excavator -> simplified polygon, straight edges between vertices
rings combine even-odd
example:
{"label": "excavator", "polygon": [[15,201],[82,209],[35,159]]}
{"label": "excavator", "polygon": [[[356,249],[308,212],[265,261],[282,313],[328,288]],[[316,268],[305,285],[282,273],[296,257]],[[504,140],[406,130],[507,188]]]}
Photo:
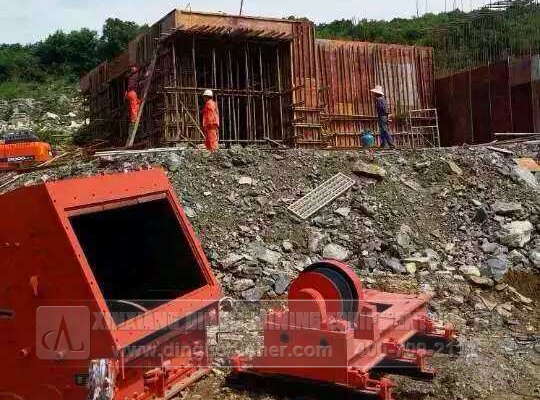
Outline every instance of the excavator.
{"label": "excavator", "polygon": [[45,162],[53,158],[53,154],[52,149],[50,144],[42,141],[33,133],[29,131],[19,131],[15,132],[0,133],[0,171],[8,171],[26,168]]}

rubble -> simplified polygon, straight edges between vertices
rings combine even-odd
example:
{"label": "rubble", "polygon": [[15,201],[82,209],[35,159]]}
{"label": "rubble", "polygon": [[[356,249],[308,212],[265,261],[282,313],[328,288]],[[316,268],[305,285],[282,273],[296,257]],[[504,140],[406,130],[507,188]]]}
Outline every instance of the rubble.
{"label": "rubble", "polygon": [[[70,93],[69,98],[63,94],[61,90],[55,89],[50,91],[48,96],[39,99],[25,98],[18,98],[10,100],[0,100],[0,133],[9,131],[28,130],[35,132],[43,139],[48,141],[53,140],[57,137],[70,138],[78,132],[86,123],[83,110],[82,100],[74,94]],[[68,90],[72,91],[72,89],[63,89]]]}
{"label": "rubble", "polygon": [[387,175],[386,170],[379,166],[374,164],[369,164],[362,161],[358,161],[353,168],[354,173],[360,176],[372,178],[379,180],[383,180]]}
{"label": "rubble", "polygon": [[522,206],[520,203],[514,202],[504,202],[498,201],[492,205],[492,209],[496,214],[503,215],[509,215],[514,214],[523,210]]}
{"label": "rubble", "polygon": [[[54,169],[29,173],[1,190],[6,191],[17,185],[27,185],[41,181],[44,176],[52,180],[74,176],[161,166],[165,167],[226,293],[234,297],[253,302],[285,295],[289,283],[302,269],[324,257],[346,259],[361,277],[366,286],[387,290],[415,293],[427,290],[436,294],[429,307],[433,313],[447,314],[465,336],[480,340],[477,356],[444,373],[427,396],[434,399],[459,398],[490,398],[491,394],[485,375],[469,378],[496,359],[517,374],[528,376],[529,372],[520,368],[524,361],[515,354],[512,363],[500,354],[502,335],[513,337],[507,321],[519,321],[512,329],[528,332],[529,325],[538,330],[537,296],[509,279],[515,271],[539,276],[540,268],[540,201],[537,193],[511,176],[514,161],[501,154],[479,147],[407,152],[375,153],[375,164],[385,171],[383,180],[357,175],[355,186],[307,220],[299,219],[286,210],[288,206],[339,172],[352,176],[359,162],[368,166],[369,154],[356,151],[341,152],[290,150],[273,152],[250,148],[234,147],[211,155],[200,149],[179,149],[171,161],[169,153],[111,154],[109,160],[83,160]],[[490,377],[508,393],[507,376],[487,367]],[[539,146],[516,146],[511,149],[518,155],[537,153]],[[424,187],[421,191],[413,190],[400,180],[404,176]],[[451,158],[461,170],[463,175],[454,175],[445,160]],[[238,331],[246,331],[249,323],[233,321]],[[530,304],[503,285],[512,285]],[[239,184],[242,177],[250,179],[250,183]],[[484,212],[481,220],[475,218],[480,209]],[[495,204],[502,210],[496,213]],[[509,301],[513,307],[504,306]]]}
{"label": "rubble", "polygon": [[323,252],[323,257],[326,259],[333,259],[341,261],[345,261],[349,258],[349,254],[348,250],[338,244],[330,243],[324,247]]}
{"label": "rubble", "polygon": [[523,248],[531,239],[531,234],[534,228],[532,224],[528,221],[513,221],[512,223],[506,224],[502,226],[502,230],[499,237],[501,243],[510,247],[516,248]]}

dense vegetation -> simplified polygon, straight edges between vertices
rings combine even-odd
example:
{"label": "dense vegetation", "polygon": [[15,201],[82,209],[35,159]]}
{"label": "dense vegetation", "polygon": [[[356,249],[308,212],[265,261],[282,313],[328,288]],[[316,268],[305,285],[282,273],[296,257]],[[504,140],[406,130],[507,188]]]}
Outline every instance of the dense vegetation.
{"label": "dense vegetation", "polygon": [[[316,26],[319,38],[344,39],[431,46],[436,48],[436,64],[439,69],[455,69],[487,62],[505,56],[540,51],[540,7],[536,0],[516,0],[511,7],[501,11],[483,9],[465,13],[458,10],[406,19],[398,18],[388,21],[344,19]],[[147,27],[116,19],[108,19],[105,23],[101,34],[85,28],[68,33],[58,31],[40,42],[30,45],[0,45],[0,97],[21,97],[45,87],[44,83],[73,83],[83,74],[101,62],[112,58],[126,48],[128,42]]]}
{"label": "dense vegetation", "polygon": [[44,40],[31,45],[7,44],[0,44],[0,97],[23,97],[30,94],[38,98],[40,90],[48,90],[52,86],[59,86],[72,84],[83,74],[87,72],[103,61],[110,59],[125,49],[129,41],[146,28],[135,23],[111,18],[106,21],[101,35],[96,32],[85,28],[67,33],[60,30],[49,36]]}
{"label": "dense vegetation", "polygon": [[362,20],[358,21],[347,19],[319,25],[317,31],[319,38],[344,39],[426,46],[435,47],[436,65],[438,70],[454,70],[483,64],[510,56],[518,56],[524,54],[537,53],[540,49],[540,7],[537,0],[515,0],[508,8],[492,9],[484,8],[467,13],[457,10],[451,12],[435,14],[426,14],[422,17],[406,19],[399,18],[388,21]]}

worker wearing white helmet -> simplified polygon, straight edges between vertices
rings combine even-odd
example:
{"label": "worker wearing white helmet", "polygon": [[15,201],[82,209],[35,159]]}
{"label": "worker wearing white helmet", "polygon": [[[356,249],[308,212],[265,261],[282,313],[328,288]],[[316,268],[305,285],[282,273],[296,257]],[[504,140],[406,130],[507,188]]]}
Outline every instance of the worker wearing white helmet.
{"label": "worker wearing white helmet", "polygon": [[392,137],[389,128],[389,121],[390,113],[388,105],[382,85],[378,85],[369,91],[374,94],[375,98],[375,103],[381,139],[381,147],[385,147],[387,143],[391,148],[394,148],[393,138]]}
{"label": "worker wearing white helmet", "polygon": [[205,145],[208,150],[212,152],[216,151],[219,147],[219,134],[218,136],[220,122],[219,111],[216,103],[213,98],[213,90],[208,89],[203,92],[203,97],[205,104],[202,111],[203,121],[203,129],[205,136]]}

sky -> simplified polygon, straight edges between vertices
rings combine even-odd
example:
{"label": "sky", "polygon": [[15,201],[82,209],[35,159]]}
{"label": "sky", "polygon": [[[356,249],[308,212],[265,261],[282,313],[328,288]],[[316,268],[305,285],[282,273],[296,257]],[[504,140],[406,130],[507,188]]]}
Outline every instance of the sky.
{"label": "sky", "polygon": [[[174,8],[238,14],[241,0],[184,0],[180,1],[166,0],[0,0],[0,43],[31,43],[42,39],[59,29],[69,31],[86,27],[99,31],[107,18],[114,17],[139,23],[154,23]],[[244,0],[244,14],[257,16],[282,17],[293,15],[300,17],[307,17],[316,22],[329,22],[336,19],[348,18],[389,19],[397,17],[410,17],[417,14],[417,3],[420,15],[426,12],[439,12],[456,6],[467,11],[490,2],[485,0],[386,0],[382,1],[358,0]]]}

